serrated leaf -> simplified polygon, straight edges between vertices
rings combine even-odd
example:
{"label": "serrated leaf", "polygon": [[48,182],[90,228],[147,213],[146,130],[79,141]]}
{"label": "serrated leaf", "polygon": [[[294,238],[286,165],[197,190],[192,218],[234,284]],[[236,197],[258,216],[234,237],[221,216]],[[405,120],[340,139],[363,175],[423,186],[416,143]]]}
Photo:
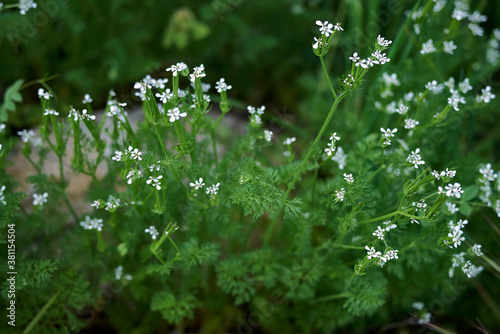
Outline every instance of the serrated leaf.
{"label": "serrated leaf", "polygon": [[8,116],[7,111],[16,111],[15,102],[22,102],[22,96],[19,92],[21,87],[24,82],[24,79],[19,79],[10,86],[7,89],[4,96],[4,102],[0,109],[0,122],[5,122],[8,120]]}

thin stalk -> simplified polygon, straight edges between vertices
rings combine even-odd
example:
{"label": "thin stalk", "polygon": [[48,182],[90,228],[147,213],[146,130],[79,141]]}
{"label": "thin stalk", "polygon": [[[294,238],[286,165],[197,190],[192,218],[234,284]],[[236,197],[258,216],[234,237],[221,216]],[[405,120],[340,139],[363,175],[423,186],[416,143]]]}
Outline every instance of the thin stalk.
{"label": "thin stalk", "polygon": [[328,81],[329,86],[331,91],[334,98],[337,99],[337,94],[336,94],[332,84],[324,61],[324,57],[323,56],[319,56],[323,70]]}

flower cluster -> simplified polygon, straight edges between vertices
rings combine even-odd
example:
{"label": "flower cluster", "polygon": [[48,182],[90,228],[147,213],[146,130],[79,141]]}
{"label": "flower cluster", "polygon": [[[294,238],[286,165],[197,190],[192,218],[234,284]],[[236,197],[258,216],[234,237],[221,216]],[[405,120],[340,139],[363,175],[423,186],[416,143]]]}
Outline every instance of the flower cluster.
{"label": "flower cluster", "polygon": [[252,106],[247,106],[247,110],[250,115],[250,124],[255,127],[262,125],[262,122],[261,115],[263,115],[265,110],[265,106],[261,106],[260,108],[256,108]]}
{"label": "flower cluster", "polygon": [[382,267],[390,260],[394,259],[398,259],[398,250],[387,250],[383,256],[380,251],[376,251],[375,247],[370,247],[366,244],[365,248],[367,251],[367,257],[369,260],[378,258],[378,260],[377,264]]}
{"label": "flower cluster", "polygon": [[156,228],[155,226],[150,226],[149,228],[145,229],[145,232],[150,234],[153,240],[155,240],[159,234],[159,233]]}
{"label": "flower cluster", "polygon": [[340,137],[336,135],[338,134],[335,132],[330,136],[329,140],[331,141],[327,144],[327,148],[324,149],[324,151],[327,155],[328,157],[332,156],[336,149],[336,148],[335,144],[337,140],[340,140]]}
{"label": "flower cluster", "polygon": [[215,87],[218,93],[224,92],[228,90],[232,89],[232,87],[231,85],[227,85],[224,78],[222,78],[217,82],[216,83],[216,87]]}
{"label": "flower cluster", "polygon": [[386,128],[388,129],[380,128],[380,130],[382,133],[383,146],[384,145],[391,145],[391,137],[394,137],[394,134],[399,130],[396,128],[392,129]]}
{"label": "flower cluster", "polygon": [[81,111],[77,110],[71,107],[69,111],[68,119],[69,118],[73,118],[73,119],[75,122],[81,120],[95,120],[96,118],[96,116],[95,115],[91,115],[87,110],[88,109],[84,109]]}
{"label": "flower cluster", "polygon": [[414,168],[418,168],[419,164],[420,165],[426,164],[425,163],[424,159],[423,161],[419,153],[420,152],[420,148],[415,149],[417,150],[411,152],[411,154],[407,157],[407,161],[411,164],[414,165]]}
{"label": "flower cluster", "polygon": [[36,206],[40,207],[44,205],[44,203],[46,203],[48,198],[48,194],[49,193],[45,192],[42,194],[33,193],[33,205]]}
{"label": "flower cluster", "polygon": [[43,144],[42,138],[36,136],[35,132],[32,130],[21,130],[23,131],[18,131],[17,133],[21,138],[21,140],[25,143],[30,143],[34,146],[37,147],[41,147]]}
{"label": "flower cluster", "polygon": [[440,186],[438,188],[438,194],[446,194],[447,197],[453,197],[460,198],[462,193],[464,193],[464,189],[463,191],[460,183],[455,182],[454,184],[450,184],[446,185],[444,189]]}
{"label": "flower cluster", "polygon": [[102,232],[103,223],[102,225],[103,219],[94,218],[90,218],[87,214],[84,221],[80,222],[80,224],[84,229],[89,230],[95,229],[100,232],[101,230]]}

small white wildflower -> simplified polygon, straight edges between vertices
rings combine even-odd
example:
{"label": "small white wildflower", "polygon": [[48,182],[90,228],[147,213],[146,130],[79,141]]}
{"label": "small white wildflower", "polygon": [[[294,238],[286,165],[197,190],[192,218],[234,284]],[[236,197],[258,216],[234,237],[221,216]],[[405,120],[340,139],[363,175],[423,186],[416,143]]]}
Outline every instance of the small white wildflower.
{"label": "small white wildflower", "polygon": [[456,205],[455,203],[446,202],[446,205],[449,212],[453,214],[454,213],[459,211],[459,209]]}
{"label": "small white wildflower", "polygon": [[454,42],[455,41],[444,41],[443,44],[444,48],[444,52],[451,54],[454,54],[454,50],[458,49],[457,48],[457,47]]}
{"label": "small white wildflower", "polygon": [[84,99],[82,101],[83,104],[89,104],[93,102],[93,100],[89,94],[85,94],[84,97]]}
{"label": "small white wildflower", "polygon": [[421,302],[414,302],[412,305],[413,308],[417,310],[422,310],[424,308],[424,304]]}
{"label": "small white wildflower", "polygon": [[473,35],[478,36],[483,36],[484,34],[484,29],[480,26],[474,23],[469,23],[469,25],[468,26],[471,31]]}
{"label": "small white wildflower", "polygon": [[121,160],[123,156],[123,152],[119,151],[115,151],[115,156],[112,157],[112,160],[119,161]]}
{"label": "small white wildflower", "polygon": [[191,82],[195,82],[196,78],[202,78],[206,76],[205,72],[204,74],[205,69],[203,64],[202,64],[199,66],[194,68],[192,73],[189,75],[190,79]]}
{"label": "small white wildflower", "polygon": [[385,255],[385,256],[387,260],[398,259],[398,250],[389,250]]}
{"label": "small white wildflower", "polygon": [[53,109],[45,109],[45,113],[42,115],[46,116],[50,115],[59,116],[59,113]]}
{"label": "small white wildflower", "polygon": [[442,84],[438,84],[436,80],[432,80],[425,85],[425,88],[434,94],[439,94],[443,91],[444,87]]}
{"label": "small white wildflower", "polygon": [[175,77],[178,76],[178,73],[183,71],[183,70],[187,69],[187,65],[185,63],[181,62],[180,62],[176,64],[171,66],[171,67],[166,69],[166,71],[171,71],[173,76]]}
{"label": "small white wildflower", "polygon": [[473,88],[470,83],[470,80],[467,78],[465,78],[463,82],[459,83],[459,90],[464,94],[465,94],[469,91],[473,89]]}
{"label": "small white wildflower", "polygon": [[266,140],[268,142],[270,142],[272,138],[273,134],[273,132],[268,130],[264,130],[265,141]]}
{"label": "small white wildflower", "polygon": [[395,133],[399,130],[396,128],[392,129],[392,130],[388,128],[386,129],[380,128],[381,133],[382,131],[382,136],[387,139],[391,138],[389,137],[394,137],[394,133]]}
{"label": "small white wildflower", "polygon": [[367,255],[368,259],[377,258],[379,258],[381,255],[381,253],[377,251],[376,251],[374,247],[371,247],[371,248],[366,245],[365,248],[367,251]]}
{"label": "small white wildflower", "polygon": [[344,173],[343,175],[345,180],[349,183],[353,183],[354,181],[353,175],[351,174]]}
{"label": "small white wildflower", "polygon": [[478,244],[474,244],[471,249],[471,250],[476,256],[480,256],[484,255],[482,251],[481,250],[482,245]]}
{"label": "small white wildflower", "polygon": [[323,43],[322,38],[317,39],[319,38],[314,37],[314,40],[313,49],[318,49],[323,46]]}
{"label": "small white wildflower", "polygon": [[156,177],[150,176],[150,178],[145,182],[150,185],[156,188],[157,190],[161,190],[161,179],[164,177],[161,175]]}
{"label": "small white wildflower", "polygon": [[37,4],[32,0],[19,0],[19,5],[20,13],[21,15],[25,15],[31,8],[36,8],[37,6]]}
{"label": "small white wildflower", "polygon": [[460,21],[463,19],[468,17],[469,15],[470,14],[466,11],[458,8],[455,8],[452,14],[452,18],[457,20]]}
{"label": "small white wildflower", "polygon": [[283,145],[290,145],[297,140],[296,139],[295,137],[288,137],[283,143]]}
{"label": "small white wildflower", "polygon": [[41,194],[34,193],[33,196],[33,205],[36,206],[42,206],[47,202],[48,194],[46,191],[45,193]]}
{"label": "small white wildflower", "polygon": [[145,232],[150,234],[153,240],[155,240],[159,234],[159,233],[156,228],[155,226],[150,226],[149,228],[145,229]]}
{"label": "small white wildflower", "polygon": [[195,180],[194,184],[192,181],[189,185],[190,185],[190,186],[195,188],[195,190],[201,189],[204,185],[205,187],[205,183],[203,183],[203,178],[199,178],[199,180]]}
{"label": "small white wildflower", "polygon": [[392,223],[390,219],[389,221],[385,221],[383,224],[385,227],[385,231],[389,231],[393,229],[397,228],[397,225]]}
{"label": "small white wildflower", "polygon": [[420,122],[411,118],[409,118],[404,120],[405,124],[405,129],[412,129],[416,127],[419,123]]}
{"label": "small white wildflower", "polygon": [[142,161],[142,152],[137,148],[134,149],[132,146],[129,146],[128,150],[128,154],[129,154],[131,159],[135,160]]}
{"label": "small white wildflower", "polygon": [[138,170],[133,170],[129,171],[126,177],[127,181],[128,184],[132,184],[132,182],[142,177],[142,172]]}
{"label": "small white wildflower", "polygon": [[388,40],[384,38],[379,35],[377,37],[377,42],[380,46],[384,47],[388,47],[388,46],[393,43],[392,42],[391,40]]}
{"label": "small white wildflower", "polygon": [[411,152],[411,153],[407,158],[407,160],[409,163],[414,165],[414,168],[418,168],[418,165],[422,165],[425,164],[425,160],[424,162],[419,154],[420,150],[418,147],[416,150]]}
{"label": "small white wildflower", "polygon": [[216,83],[216,88],[217,92],[221,93],[222,91],[226,91],[232,89],[232,87],[231,85],[227,85],[224,78],[222,78],[217,82]]}
{"label": "small white wildflower", "polygon": [[184,112],[181,113],[178,107],[174,107],[176,108],[170,109],[167,112],[167,116],[169,117],[169,121],[171,122],[175,122],[175,121],[185,117],[188,115],[186,114],[188,113]]}
{"label": "small white wildflower", "polygon": [[87,214],[84,221],[80,222],[80,227],[81,225],[84,229],[89,230],[95,229],[98,231],[102,231],[103,223],[102,225],[103,219],[99,219],[95,218],[91,219]]}
{"label": "small white wildflower", "polygon": [[419,224],[419,221],[413,218],[410,218],[411,225],[412,224],[414,223]]}
{"label": "small white wildflower", "polygon": [[44,89],[40,88],[38,91],[38,95],[40,99],[42,99],[49,100],[53,95],[49,92],[45,92]]}
{"label": "small white wildflower", "polygon": [[0,202],[5,205],[6,205],[5,197],[4,192],[6,188],[6,186],[4,185],[0,187]]}
{"label": "small white wildflower", "polygon": [[348,155],[344,153],[344,152],[343,148],[339,146],[336,150],[337,151],[335,155],[332,158],[332,160],[337,162],[339,166],[339,169],[342,170],[345,168]]}
{"label": "small white wildflower", "polygon": [[218,183],[211,186],[206,189],[206,194],[210,194],[210,198],[213,199],[215,198],[215,194],[216,196],[219,189],[220,183]]}
{"label": "small white wildflower", "polygon": [[[457,229],[455,230],[454,230],[449,233],[448,232],[448,237],[452,238],[452,242],[454,247],[456,248],[462,244],[460,243],[466,239],[463,236],[462,238],[463,231]],[[452,247],[450,246],[450,248],[454,248]]]}
{"label": "small white wildflower", "polygon": [[422,54],[427,54],[432,53],[436,51],[436,49],[433,44],[433,40],[431,39],[428,40],[428,41],[422,44],[422,48],[420,52]]}
{"label": "small white wildflower", "polygon": [[170,89],[166,89],[165,91],[160,94],[161,93],[156,93],[156,95],[155,96],[159,98],[161,102],[165,104],[173,98],[173,94]]}
{"label": "small white wildflower", "polygon": [[337,24],[333,27],[334,29],[335,30],[340,31],[344,31],[344,30],[341,26],[340,27],[341,23],[335,23]]}
{"label": "small white wildflower", "polygon": [[319,30],[322,33],[320,34],[327,36],[325,37],[329,37],[333,32],[332,27],[333,29],[333,24],[328,22],[329,21],[320,22],[322,21],[318,20],[314,23],[320,27]]}
{"label": "small white wildflower", "polygon": [[375,237],[376,235],[378,239],[383,240],[384,240],[384,238],[385,230],[380,227],[382,226],[378,226],[376,230],[372,233]]}
{"label": "small white wildflower", "polygon": [[485,88],[481,90],[482,94],[477,96],[475,100],[479,103],[483,102],[484,103],[488,103],[497,96],[491,92],[491,86],[486,86]]}
{"label": "small white wildflower", "polygon": [[344,200],[345,192],[344,188],[341,188],[341,190],[336,190],[335,192],[336,200],[341,201],[343,201]]}
{"label": "small white wildflower", "polygon": [[96,200],[90,205],[93,207],[97,209],[100,207],[100,200]]}
{"label": "small white wildflower", "polygon": [[81,120],[82,119],[91,120],[95,120],[96,118],[96,116],[95,115],[91,115],[86,109],[83,109],[80,115]]}
{"label": "small white wildflower", "polygon": [[359,57],[357,52],[354,52],[352,56],[348,58],[352,61],[356,63],[357,62],[360,60],[360,57]]}
{"label": "small white wildflower", "polygon": [[445,186],[446,194],[449,197],[453,197],[460,198],[462,193],[464,193],[464,192],[461,188],[461,187],[460,183],[455,183],[453,184],[449,184]]}

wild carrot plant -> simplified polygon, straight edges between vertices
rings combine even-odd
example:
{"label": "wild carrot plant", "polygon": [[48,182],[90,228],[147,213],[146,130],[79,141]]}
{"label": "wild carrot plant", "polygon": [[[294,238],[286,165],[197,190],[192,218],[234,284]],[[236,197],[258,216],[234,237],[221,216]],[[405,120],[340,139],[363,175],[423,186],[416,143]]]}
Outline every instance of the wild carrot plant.
{"label": "wild carrot plant", "polygon": [[[486,18],[461,2],[429,1],[424,7],[414,6],[399,32],[393,38],[378,35],[367,50],[349,50],[342,68],[331,68],[327,59],[344,27],[319,19],[311,47],[328,90],[318,94],[327,110],[308,109],[323,122],[311,135],[302,131],[274,132],[267,126],[272,118],[265,106],[248,106],[248,123],[244,134],[235,133],[224,124],[224,117],[235,109],[230,82],[207,77],[204,65],[192,67],[181,61],[167,68],[163,78],[147,76],[134,85],[134,93],[142,104],[144,122],[131,122],[128,106],[111,91],[102,113],[88,95],[63,111],[53,108],[54,92],[39,88],[42,122],[39,131],[21,130],[22,153],[37,172],[29,177],[30,193],[15,192],[16,183],[5,171],[16,142],[2,133],[0,207],[3,236],[15,225],[16,273],[16,327],[36,332],[73,332],[104,318],[119,332],[153,333],[173,328],[186,332],[323,332],[341,328],[361,329],[368,325],[400,320],[412,312],[420,325],[433,324],[432,304],[443,290],[455,291],[471,279],[480,282],[482,275],[500,276],[500,269],[495,251],[500,213],[500,189],[497,160],[469,161],[463,152],[475,149],[471,137],[465,145],[462,133],[471,119],[489,111],[496,98],[492,86],[479,84],[482,77],[498,69],[500,30],[487,37],[480,25]],[[90,177],[85,210],[76,210],[67,190],[72,181],[67,170]],[[438,39],[428,37],[437,26],[425,26],[428,19],[448,10],[448,21],[431,21],[446,33]],[[57,171],[47,175],[42,167],[52,155],[57,163]],[[367,96],[364,106],[355,108],[351,101],[361,94]],[[488,301],[494,319],[499,320],[497,301]],[[490,148],[478,147],[485,155],[495,157]],[[7,297],[8,285],[2,285],[2,297]]]}

